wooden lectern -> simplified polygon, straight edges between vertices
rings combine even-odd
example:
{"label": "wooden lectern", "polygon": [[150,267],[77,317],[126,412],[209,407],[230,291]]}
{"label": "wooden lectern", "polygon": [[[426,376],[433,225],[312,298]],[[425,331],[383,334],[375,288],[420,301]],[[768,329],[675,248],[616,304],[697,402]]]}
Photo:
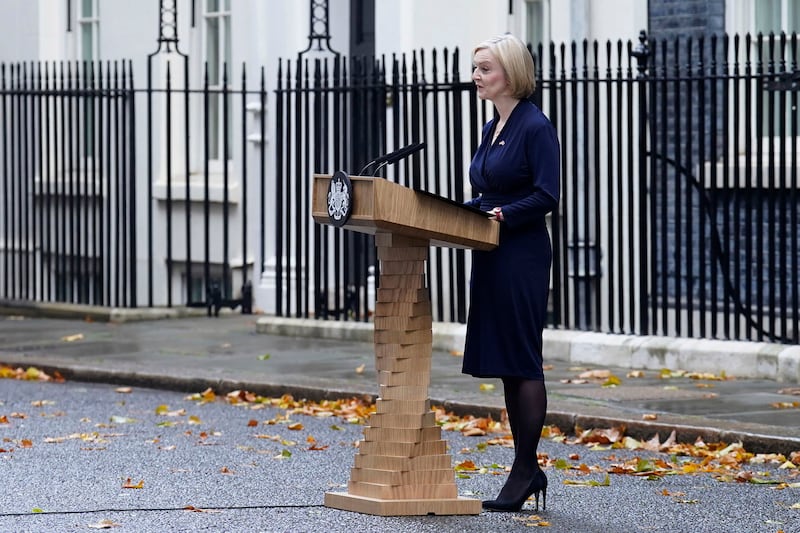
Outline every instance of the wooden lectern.
{"label": "wooden lectern", "polygon": [[[425,263],[430,245],[489,250],[498,244],[499,224],[482,214],[448,200],[413,190],[380,178],[348,177],[352,186],[350,197],[352,211],[346,221],[334,225],[375,235],[380,272],[374,320],[375,359],[379,390],[375,413],[370,417],[357,453],[347,492],[329,492],[325,494],[325,505],[333,508],[383,516],[436,514],[441,515],[480,514],[482,501],[458,497],[454,469],[429,399],[432,346],[432,316],[425,271]],[[315,221],[322,224],[332,224],[328,206],[332,175],[314,175],[312,214]]]}

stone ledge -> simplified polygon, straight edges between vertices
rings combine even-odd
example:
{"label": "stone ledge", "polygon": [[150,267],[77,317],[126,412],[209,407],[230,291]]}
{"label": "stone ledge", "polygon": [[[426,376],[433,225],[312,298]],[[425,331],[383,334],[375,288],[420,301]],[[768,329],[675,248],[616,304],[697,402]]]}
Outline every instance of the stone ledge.
{"label": "stone ledge", "polygon": [[[580,365],[607,366],[648,370],[672,369],[719,374],[723,373],[740,378],[771,379],[781,382],[800,383],[800,347],[760,342],[735,341],[644,336],[547,329],[544,333],[545,358]],[[313,336],[324,338],[368,342],[373,342],[373,327],[371,323],[359,322],[338,322],[265,316],[258,319],[256,329],[260,333],[296,336]],[[433,346],[435,350],[461,352],[464,346],[466,326],[462,324],[433,323]]]}
{"label": "stone ledge", "polygon": [[[86,320],[117,323],[168,319],[205,316],[207,312],[206,308],[186,307],[175,307],[171,308],[163,307],[121,308],[54,302],[36,302],[0,299],[0,315],[18,315],[22,316]],[[220,314],[231,311],[221,309]]]}

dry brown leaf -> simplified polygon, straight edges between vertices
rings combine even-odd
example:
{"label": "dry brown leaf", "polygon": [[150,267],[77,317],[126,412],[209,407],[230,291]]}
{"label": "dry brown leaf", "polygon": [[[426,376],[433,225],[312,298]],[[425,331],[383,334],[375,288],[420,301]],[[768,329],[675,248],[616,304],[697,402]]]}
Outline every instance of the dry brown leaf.
{"label": "dry brown leaf", "polygon": [[133,482],[131,478],[127,478],[127,480],[123,483],[122,488],[129,489],[143,489],[144,483],[143,479],[142,481],[141,479],[138,483],[133,483]]}
{"label": "dry brown leaf", "polygon": [[115,527],[120,527],[122,524],[116,523],[112,520],[108,519],[105,519],[93,524],[88,524],[87,527],[93,529],[109,529]]}
{"label": "dry brown leaf", "polygon": [[198,508],[189,504],[182,509],[189,512],[208,513],[219,513],[222,511],[215,509],[206,509]]}
{"label": "dry brown leaf", "polygon": [[600,380],[604,380],[608,379],[612,375],[610,370],[602,369],[596,370],[591,370],[581,373],[578,377],[582,379]]}

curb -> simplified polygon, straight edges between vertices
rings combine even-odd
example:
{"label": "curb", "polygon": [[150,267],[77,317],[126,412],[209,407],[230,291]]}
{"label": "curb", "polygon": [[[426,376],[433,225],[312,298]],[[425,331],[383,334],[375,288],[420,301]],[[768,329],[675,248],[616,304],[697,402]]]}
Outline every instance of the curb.
{"label": "curb", "polygon": [[[61,303],[21,301],[0,299],[0,315],[17,315],[38,318],[49,318],[83,320],[90,320],[98,322],[104,322],[119,323],[207,316],[207,308],[191,307],[168,307],[119,308]],[[226,310],[220,310],[221,315]]]}
{"label": "curb", "polygon": [[[749,453],[781,453],[787,455],[800,449],[800,438],[770,435],[720,426],[720,420],[707,421],[699,416],[692,420],[697,424],[641,421],[612,416],[601,412],[596,414],[580,414],[556,408],[547,412],[546,424],[556,426],[568,434],[575,434],[584,429],[601,429],[622,427],[626,436],[645,441],[658,434],[663,440],[675,430],[677,442],[694,443],[699,438],[706,442],[741,443]],[[117,372],[88,367],[80,368],[52,365],[39,365],[29,361],[24,362],[6,361],[11,366],[28,366],[35,364],[39,369],[51,374],[58,372],[67,380],[81,382],[131,386],[189,393],[195,393],[211,388],[220,396],[236,390],[245,390],[267,397],[278,397],[289,394],[298,399],[317,401],[359,397],[369,401],[375,401],[375,394],[363,391],[354,391],[236,380],[166,376],[158,374],[131,372]],[[501,420],[502,408],[434,398],[430,402],[458,416],[490,417],[496,420]]]}

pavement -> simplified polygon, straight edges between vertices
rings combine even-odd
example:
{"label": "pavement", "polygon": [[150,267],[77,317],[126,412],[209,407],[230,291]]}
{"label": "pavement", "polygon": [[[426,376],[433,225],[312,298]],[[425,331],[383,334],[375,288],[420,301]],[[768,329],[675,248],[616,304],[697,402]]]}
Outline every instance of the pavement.
{"label": "pavement", "polygon": [[[371,324],[243,315],[232,312],[209,318],[196,310],[113,310],[75,306],[25,306],[0,302],[0,365],[36,367],[50,373],[57,371],[68,380],[120,384],[197,393],[211,386],[218,394],[240,389],[267,396],[291,395],[312,400],[339,397],[365,396],[374,398],[377,392]],[[638,439],[667,438],[673,431],[680,442],[740,442],[753,453],[789,453],[800,449],[800,385],[793,375],[797,347],[744,343],[701,342],[683,339],[638,338],[547,330],[545,343],[548,398],[548,422],[568,433],[589,429],[624,427],[627,435]],[[435,324],[430,391],[431,402],[460,415],[502,417],[502,383],[498,380],[482,380],[461,374],[462,325]],[[706,351],[704,362],[680,355]],[[677,344],[684,348],[671,350],[663,346]]]}

